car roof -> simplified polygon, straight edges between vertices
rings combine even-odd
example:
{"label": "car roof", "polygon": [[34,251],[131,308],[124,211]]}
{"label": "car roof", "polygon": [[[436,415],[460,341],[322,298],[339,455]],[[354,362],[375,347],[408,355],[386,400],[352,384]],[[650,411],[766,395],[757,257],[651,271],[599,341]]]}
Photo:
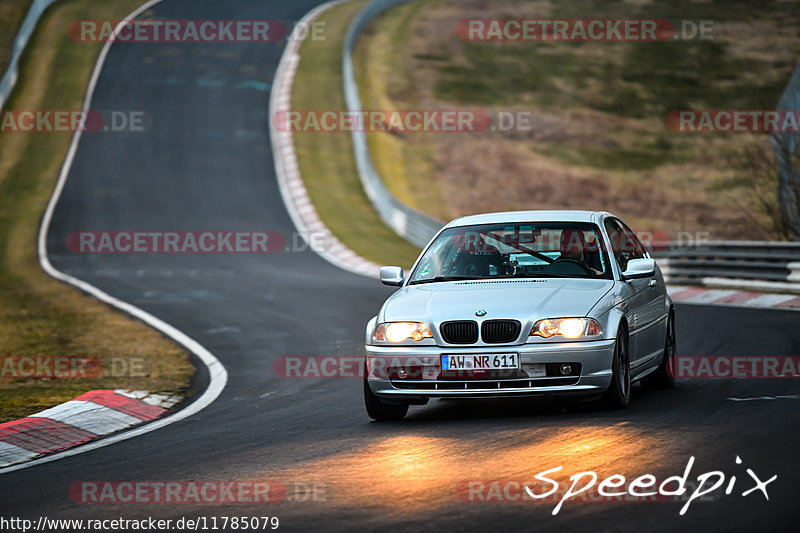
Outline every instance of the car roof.
{"label": "car roof", "polygon": [[461,217],[455,219],[448,223],[445,227],[455,227],[471,225],[494,223],[541,222],[592,222],[596,215],[612,216],[608,213],[599,211],[573,210],[528,210],[526,211],[514,211],[478,214]]}

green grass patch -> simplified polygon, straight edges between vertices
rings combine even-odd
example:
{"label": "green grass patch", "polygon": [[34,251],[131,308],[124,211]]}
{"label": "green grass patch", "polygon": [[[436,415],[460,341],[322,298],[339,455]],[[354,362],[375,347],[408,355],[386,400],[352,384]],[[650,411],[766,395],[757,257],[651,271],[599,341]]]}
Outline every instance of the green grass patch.
{"label": "green grass patch", "polygon": [[[71,133],[2,133],[0,137],[0,358],[15,357],[83,357],[100,359],[106,369],[111,369],[114,359],[136,364],[137,372],[119,372],[116,377],[108,374],[94,379],[24,379],[7,376],[0,380],[0,422],[16,419],[73,398],[89,390],[118,388],[170,392],[186,392],[194,371],[185,352],[161,334],[82,293],[45,275],[37,264],[36,245],[40,217],[50,197],[71,139]],[[6,109],[81,109],[88,82],[102,43],[76,43],[68,37],[66,30],[70,21],[84,19],[121,19],[141,4],[141,0],[64,0],[52,6],[41,20],[22,58],[19,81]]]}
{"label": "green grass patch", "polygon": [[[350,132],[300,132],[294,134],[294,142],[302,178],[318,214],[335,236],[356,253],[377,263],[410,266],[420,251],[397,235],[383,223],[367,198],[356,170]],[[346,110],[342,86],[341,55],[343,38],[350,21],[364,5],[364,1],[353,1],[335,7],[321,14],[318,20],[325,23],[326,40],[305,40],[300,49],[300,61],[293,84],[291,106],[295,110],[327,109]]]}
{"label": "green grass patch", "polygon": [[[369,50],[362,46],[357,45],[353,60],[363,108],[370,110],[417,110],[426,108],[424,99],[416,90],[412,74],[405,64],[406,33],[424,5],[421,1],[412,3],[387,11],[380,19],[386,22],[379,27],[368,25],[361,37],[371,43]],[[401,137],[385,132],[367,132],[367,141],[376,169],[393,195],[407,205],[426,212],[443,221],[449,220],[440,188],[432,176],[434,171],[433,148],[431,144],[436,136],[425,132],[407,133]],[[428,59],[436,56],[425,52],[424,57]]]}
{"label": "green grass patch", "polygon": [[20,28],[30,6],[34,0],[3,0],[0,4],[0,78],[5,74],[12,56],[12,48],[14,40]]}

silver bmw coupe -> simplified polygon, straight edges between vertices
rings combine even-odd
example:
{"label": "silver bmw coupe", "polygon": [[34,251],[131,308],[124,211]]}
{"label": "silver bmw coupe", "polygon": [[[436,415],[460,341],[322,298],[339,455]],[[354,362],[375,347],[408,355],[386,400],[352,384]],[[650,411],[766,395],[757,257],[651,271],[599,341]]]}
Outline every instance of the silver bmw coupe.
{"label": "silver bmw coupe", "polygon": [[367,414],[374,420],[403,419],[410,405],[423,405],[431,398],[479,398],[548,395],[594,396],[610,407],[623,408],[630,404],[631,384],[639,380],[648,387],[671,387],[674,383],[675,345],[674,311],[661,272],[635,233],[615,215],[604,212],[572,211],[519,211],[468,216],[456,219],[442,228],[421,253],[406,279],[400,267],[381,267],[380,282],[399,288],[367,324],[364,393]]}

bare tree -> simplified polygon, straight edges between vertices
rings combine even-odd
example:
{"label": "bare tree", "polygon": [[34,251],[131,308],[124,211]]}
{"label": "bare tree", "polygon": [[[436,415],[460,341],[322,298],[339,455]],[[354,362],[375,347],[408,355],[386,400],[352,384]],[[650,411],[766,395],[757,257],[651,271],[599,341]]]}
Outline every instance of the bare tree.
{"label": "bare tree", "polygon": [[[792,132],[772,132],[772,139],[773,148],[779,164],[778,197],[778,206],[784,231],[791,240],[800,240],[800,172],[797,165],[797,152],[800,141],[800,131]],[[777,110],[791,113],[800,114],[800,62],[796,68],[777,106]]]}

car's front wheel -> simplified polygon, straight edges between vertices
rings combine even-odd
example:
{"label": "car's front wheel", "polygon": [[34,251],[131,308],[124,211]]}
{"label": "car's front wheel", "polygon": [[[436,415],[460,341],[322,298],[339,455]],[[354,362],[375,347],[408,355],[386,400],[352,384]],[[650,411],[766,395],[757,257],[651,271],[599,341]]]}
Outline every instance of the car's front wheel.
{"label": "car's front wheel", "polygon": [[627,332],[624,327],[620,327],[617,336],[614,347],[614,353],[612,363],[612,380],[603,398],[605,405],[610,408],[619,409],[627,407],[630,402],[631,379],[630,368],[630,360],[628,348],[628,337]]}
{"label": "car's front wheel", "polygon": [[402,420],[408,412],[408,404],[393,404],[385,403],[373,393],[365,376],[363,381],[365,406],[369,417],[377,421],[385,421]]}

